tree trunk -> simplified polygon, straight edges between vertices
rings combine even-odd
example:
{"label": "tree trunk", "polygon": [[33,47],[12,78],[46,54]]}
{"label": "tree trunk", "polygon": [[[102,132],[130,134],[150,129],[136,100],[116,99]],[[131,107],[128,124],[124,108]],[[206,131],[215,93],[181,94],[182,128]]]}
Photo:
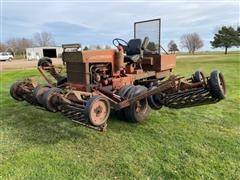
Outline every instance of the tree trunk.
{"label": "tree trunk", "polygon": [[227,51],[228,47],[225,47],[225,54],[227,54]]}

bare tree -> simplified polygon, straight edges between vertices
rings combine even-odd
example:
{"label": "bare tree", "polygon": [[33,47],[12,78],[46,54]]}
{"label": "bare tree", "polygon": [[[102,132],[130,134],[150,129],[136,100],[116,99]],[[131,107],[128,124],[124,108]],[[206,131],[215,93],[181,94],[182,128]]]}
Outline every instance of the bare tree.
{"label": "bare tree", "polygon": [[14,54],[16,55],[17,54],[25,55],[26,48],[32,47],[32,41],[30,39],[22,38],[13,38],[9,39],[6,43],[6,44],[8,51],[10,51]]}
{"label": "bare tree", "polygon": [[7,45],[4,43],[0,42],[0,51],[3,52],[1,51],[6,51],[7,49]]}
{"label": "bare tree", "polygon": [[34,45],[39,46],[54,46],[55,44],[54,39],[51,33],[47,32],[38,32],[34,34],[33,39]]}
{"label": "bare tree", "polygon": [[84,50],[88,50],[90,49],[86,46],[82,49]]}
{"label": "bare tree", "polygon": [[199,35],[196,33],[190,33],[188,34],[184,34],[181,38],[181,42],[182,48],[184,48],[188,49],[189,54],[190,53],[193,53],[194,55],[194,52],[202,47],[203,47],[203,42]]}

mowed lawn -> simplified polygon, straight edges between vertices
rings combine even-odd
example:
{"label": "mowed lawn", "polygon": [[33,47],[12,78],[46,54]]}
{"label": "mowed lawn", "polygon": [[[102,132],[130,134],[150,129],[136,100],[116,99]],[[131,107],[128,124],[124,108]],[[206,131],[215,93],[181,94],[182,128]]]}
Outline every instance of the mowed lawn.
{"label": "mowed lawn", "polygon": [[220,54],[212,56],[185,58],[177,59],[177,66],[173,73],[189,76],[196,70],[201,69],[207,77],[212,70],[218,69],[223,72],[227,86],[228,94],[226,99],[217,104],[177,110],[164,108],[158,111],[153,111],[146,121],[140,124],[133,124],[118,120],[114,113],[110,116],[107,132],[100,132],[86,128],[72,122],[59,113],[52,113],[30,105],[25,102],[16,102],[9,95],[9,87],[14,81],[39,74],[36,70],[23,70],[2,72],[0,92],[0,111],[1,123],[0,127],[1,137],[0,151],[1,157],[0,174],[2,179],[162,179],[234,179],[240,179],[240,57],[236,54],[226,55]]}

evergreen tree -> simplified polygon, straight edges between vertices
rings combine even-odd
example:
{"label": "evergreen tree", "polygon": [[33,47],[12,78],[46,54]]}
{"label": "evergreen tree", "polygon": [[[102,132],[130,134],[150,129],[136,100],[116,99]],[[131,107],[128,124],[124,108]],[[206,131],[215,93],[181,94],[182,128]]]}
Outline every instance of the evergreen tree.
{"label": "evergreen tree", "polygon": [[88,50],[90,49],[86,46],[82,49],[84,50]]}
{"label": "evergreen tree", "polygon": [[239,47],[240,45],[240,27],[238,27],[236,31],[232,26],[229,27],[223,26],[214,36],[214,40],[210,42],[213,48],[225,47],[225,54],[227,54],[228,48],[230,48],[234,46]]}
{"label": "evergreen tree", "polygon": [[172,40],[171,40],[168,45],[169,50],[167,50],[171,53],[174,53],[174,55],[176,51],[180,51],[179,50],[176,43]]}

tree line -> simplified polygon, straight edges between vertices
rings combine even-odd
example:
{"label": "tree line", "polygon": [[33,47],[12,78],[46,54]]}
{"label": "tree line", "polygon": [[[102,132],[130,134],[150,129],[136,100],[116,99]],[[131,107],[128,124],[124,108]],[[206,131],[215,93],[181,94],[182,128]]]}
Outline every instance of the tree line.
{"label": "tree line", "polygon": [[[225,49],[224,53],[227,54],[228,50],[228,48],[235,47],[239,47],[240,45],[240,27],[237,27],[237,29],[232,28],[234,27],[228,26],[230,27],[224,26],[223,25],[214,36],[212,41],[210,41],[212,48],[223,48]],[[203,47],[204,44],[203,41],[199,35],[200,34],[194,33],[189,33],[183,35],[180,40],[181,48],[189,50],[188,51],[188,52],[193,54],[198,50]],[[172,40],[171,40],[168,45],[168,50],[170,53],[174,53],[178,51],[179,51],[177,44]]]}
{"label": "tree line", "polygon": [[[45,47],[50,46],[54,46],[56,45],[52,34],[48,32],[36,32],[31,39],[25,38],[13,38],[9,39],[4,43],[0,41],[0,51],[6,51],[11,52],[15,55],[25,55],[25,50],[30,47],[37,46],[41,46]],[[232,27],[222,26],[214,36],[212,41],[210,41],[212,48],[225,48],[225,54],[227,54],[228,48],[235,47],[240,47],[240,26],[235,29]],[[190,53],[194,54],[198,50],[203,47],[204,43],[199,34],[195,33],[188,33],[181,36],[180,41],[181,48],[186,49]],[[171,53],[176,53],[179,49],[176,43],[172,39],[168,44],[168,51]],[[82,47],[82,50],[97,49],[109,49],[112,47],[107,44],[104,48],[99,45],[92,45],[88,46]],[[154,43],[150,42],[149,45],[149,49],[153,49],[156,48]]]}
{"label": "tree line", "polygon": [[[8,39],[5,43],[1,42],[0,43],[0,51],[3,52],[5,51],[10,52],[14,55],[20,55],[24,56],[26,52],[26,48],[35,47],[43,47],[56,46],[55,41],[53,36],[52,33],[48,32],[36,32],[38,33],[34,33],[32,38],[31,39],[25,38],[12,38]],[[108,45],[106,45],[103,47],[99,45],[93,45],[89,46],[81,47],[81,43],[80,46],[83,50],[88,50],[93,49],[91,50],[98,49],[109,49],[112,47]]]}
{"label": "tree line", "polygon": [[91,46],[86,46],[82,47],[82,50],[94,50],[107,49],[111,49],[111,46],[107,45],[103,46],[97,45],[89,45]]}
{"label": "tree line", "polygon": [[14,55],[25,55],[26,48],[32,47],[35,46],[43,46],[47,47],[50,46],[54,46],[56,45],[52,34],[48,32],[36,32],[31,39],[25,38],[12,38],[8,39],[5,43],[1,42],[0,43],[0,51],[6,51],[10,52]]}
{"label": "tree line", "polygon": [[[219,32],[215,33],[212,41],[210,41],[212,48],[225,48],[225,54],[227,54],[228,47],[229,48],[234,47],[239,47],[240,45],[240,27],[237,27],[237,30],[232,27],[223,26],[217,31]],[[182,49],[187,49],[188,53],[190,53],[194,54],[197,50],[201,49],[204,45],[203,41],[198,33],[194,32],[195,33],[188,33],[181,36],[180,41],[180,45]],[[174,41],[175,40],[171,40],[168,44],[168,52],[176,54],[175,53],[180,50],[179,49],[177,45]],[[86,46],[82,48],[83,50],[96,49],[110,49],[111,47],[107,45],[106,46],[105,48],[100,47],[102,46],[97,45],[93,45],[89,47]],[[147,49],[154,51],[156,51],[158,45],[153,42],[149,42]]]}

